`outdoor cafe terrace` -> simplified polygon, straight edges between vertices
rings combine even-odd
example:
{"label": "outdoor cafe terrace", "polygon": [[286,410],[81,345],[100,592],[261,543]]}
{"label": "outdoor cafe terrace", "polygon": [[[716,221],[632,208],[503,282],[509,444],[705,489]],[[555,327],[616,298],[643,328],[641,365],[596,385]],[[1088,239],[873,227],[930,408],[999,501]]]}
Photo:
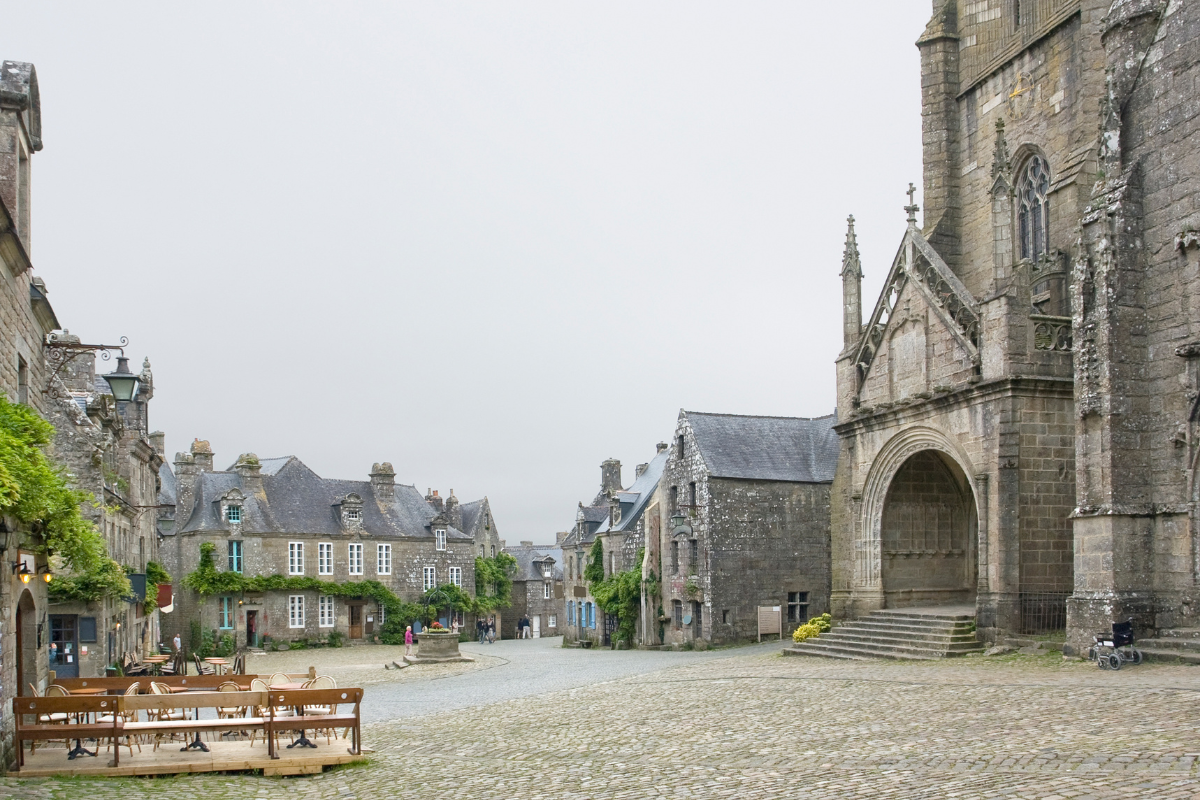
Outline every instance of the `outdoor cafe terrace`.
{"label": "outdoor cafe terrace", "polygon": [[41,696],[16,697],[13,701],[18,762],[10,777],[43,777],[55,775],[130,776],[199,772],[260,770],[267,775],[317,774],[326,766],[349,763],[363,757],[360,733],[361,688],[338,688],[334,679],[310,674],[232,675],[177,675],[59,679]]}

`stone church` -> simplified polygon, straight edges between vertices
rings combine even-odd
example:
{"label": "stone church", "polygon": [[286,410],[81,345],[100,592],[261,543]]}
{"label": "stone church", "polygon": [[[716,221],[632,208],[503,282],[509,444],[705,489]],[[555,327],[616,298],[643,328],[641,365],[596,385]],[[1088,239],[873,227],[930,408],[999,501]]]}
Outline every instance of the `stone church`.
{"label": "stone church", "polygon": [[1171,629],[1200,628],[1200,539],[1197,535],[1197,461],[1200,456],[1200,155],[1200,3],[1192,0],[935,0],[932,18],[920,39],[925,208],[921,223],[910,191],[907,221],[879,298],[863,317],[860,259],[851,217],[843,261],[844,347],[837,361],[840,456],[833,501],[833,614],[851,618],[882,608],[946,605],[973,606],[983,636],[1064,630],[1075,649],[1116,620],[1133,617],[1140,638]]}

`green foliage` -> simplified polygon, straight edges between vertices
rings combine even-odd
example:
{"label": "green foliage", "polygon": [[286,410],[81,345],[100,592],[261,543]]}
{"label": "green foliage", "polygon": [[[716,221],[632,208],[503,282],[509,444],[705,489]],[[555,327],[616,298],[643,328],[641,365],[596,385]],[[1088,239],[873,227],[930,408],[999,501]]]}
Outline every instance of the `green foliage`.
{"label": "green foliage", "polygon": [[201,630],[200,645],[198,649],[198,653],[201,659],[213,657],[216,645],[215,638],[213,631],[209,629],[205,629]]}
{"label": "green foliage", "polygon": [[583,573],[584,579],[590,584],[604,581],[604,553],[602,540],[597,537],[590,551],[588,561]]}
{"label": "green foliage", "polygon": [[54,574],[47,588],[50,602],[59,603],[75,601],[90,602],[100,601],[105,598],[119,598],[128,597],[132,590],[125,570],[121,565],[106,557],[94,570],[81,574]]}
{"label": "green foliage", "polygon": [[0,511],[31,525],[38,537],[28,545],[37,552],[52,552],[60,556],[65,567],[81,576],[105,567],[107,552],[103,539],[92,523],[82,516],[79,505],[92,499],[88,494],[70,488],[63,470],[52,465],[42,449],[52,441],[54,428],[27,406],[15,403],[0,395]]}
{"label": "green foliage", "polygon": [[344,635],[339,631],[334,630],[329,632],[328,637],[328,644],[330,647],[339,648],[343,646],[344,639]]}
{"label": "green foliage", "polygon": [[169,584],[172,580],[170,576],[161,565],[153,561],[148,561],[146,565],[146,595],[143,605],[144,614],[149,614],[157,609],[157,593],[159,584]]}
{"label": "green foliage", "polygon": [[828,614],[824,614],[813,618],[804,624],[797,627],[792,636],[794,642],[799,643],[818,636],[822,633],[831,630],[832,624],[831,616]]}
{"label": "green foliage", "polygon": [[603,579],[603,550],[598,538],[591,552],[591,559],[585,572],[585,576],[594,575],[593,566],[599,560],[601,580],[595,581],[590,579],[589,590],[598,607],[608,614],[615,614],[619,619],[615,638],[631,643],[636,632],[636,622],[640,613],[640,602],[642,589],[641,568],[643,551],[639,550],[636,566],[632,569],[614,574],[607,579]]}
{"label": "green foliage", "polygon": [[511,606],[512,578],[516,574],[517,562],[511,554],[501,552],[492,558],[476,557],[475,564],[476,596],[474,600],[475,605],[471,610],[478,614],[482,614]]}
{"label": "green foliage", "polygon": [[233,655],[236,651],[236,642],[235,638],[232,634],[226,633],[221,636],[219,644],[215,647],[215,656],[224,658]]}
{"label": "green foliage", "polygon": [[200,651],[202,644],[201,624],[198,620],[194,619],[189,622],[189,638],[187,647],[189,656]]}

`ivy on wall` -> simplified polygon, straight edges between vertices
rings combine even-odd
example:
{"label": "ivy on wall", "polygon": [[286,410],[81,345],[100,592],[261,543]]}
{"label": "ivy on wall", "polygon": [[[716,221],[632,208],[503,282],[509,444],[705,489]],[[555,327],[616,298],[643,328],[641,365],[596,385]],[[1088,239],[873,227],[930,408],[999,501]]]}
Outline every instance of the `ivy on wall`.
{"label": "ivy on wall", "polygon": [[81,516],[81,503],[94,501],[91,496],[70,487],[64,470],[52,464],[43,450],[53,439],[54,428],[27,406],[12,402],[0,394],[0,513],[11,515],[30,527],[33,537],[21,545],[35,552],[56,554],[67,573],[55,575],[49,586],[51,600],[97,600],[102,598],[128,596],[130,588],[121,566],[108,557],[104,540],[92,522]]}
{"label": "ivy on wall", "polygon": [[491,558],[475,557],[475,568],[476,592],[474,612],[480,614],[511,606],[511,593],[513,580],[517,567],[516,559],[510,554],[501,552]]}
{"label": "ivy on wall", "polygon": [[[636,623],[639,616],[643,586],[641,567],[644,555],[644,548],[639,548],[634,568],[604,577],[602,542],[598,537],[592,548],[584,576],[589,582],[589,591],[599,608],[609,614],[616,615],[619,621],[615,637],[628,643],[632,641],[636,633]],[[652,572],[645,586],[648,596],[656,596],[659,583]]]}

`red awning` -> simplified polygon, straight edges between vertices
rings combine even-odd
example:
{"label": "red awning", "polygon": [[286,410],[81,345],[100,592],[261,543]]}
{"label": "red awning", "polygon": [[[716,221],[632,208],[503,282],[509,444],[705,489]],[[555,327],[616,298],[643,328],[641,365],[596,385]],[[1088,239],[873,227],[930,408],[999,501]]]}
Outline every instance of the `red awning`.
{"label": "red awning", "polygon": [[157,584],[157,602],[159,611],[163,613],[170,613],[173,609],[173,588],[171,584]]}

